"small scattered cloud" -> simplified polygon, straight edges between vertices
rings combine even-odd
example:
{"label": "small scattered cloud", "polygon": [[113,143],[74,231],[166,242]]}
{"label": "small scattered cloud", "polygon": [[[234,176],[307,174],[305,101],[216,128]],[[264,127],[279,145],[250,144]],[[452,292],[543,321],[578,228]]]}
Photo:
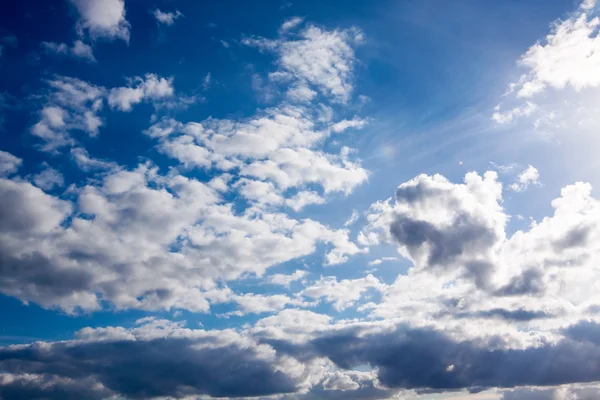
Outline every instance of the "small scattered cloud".
{"label": "small scattered cloud", "polygon": [[539,178],[539,172],[536,168],[530,165],[518,175],[515,182],[510,185],[510,189],[516,192],[521,192],[525,190],[531,186],[537,186],[541,185]]}
{"label": "small scattered cloud", "polygon": [[83,60],[94,63],[96,62],[93,52],[92,47],[86,44],[80,40],[76,40],[71,48],[64,43],[46,42],[42,42],[42,47],[47,53],[59,55],[66,55]]}
{"label": "small scattered cloud", "polygon": [[154,16],[159,24],[162,24],[170,26],[173,25],[178,18],[183,17],[183,14],[178,10],[177,10],[173,12],[164,12],[159,9],[156,9],[153,13]]}

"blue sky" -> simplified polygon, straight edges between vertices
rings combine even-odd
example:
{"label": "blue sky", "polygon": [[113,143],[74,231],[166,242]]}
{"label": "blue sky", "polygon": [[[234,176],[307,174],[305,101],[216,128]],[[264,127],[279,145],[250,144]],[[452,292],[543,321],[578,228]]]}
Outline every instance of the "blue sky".
{"label": "blue sky", "polygon": [[598,8],[594,1],[376,1],[288,1],[238,2],[99,0],[63,0],[54,2],[23,1],[4,6],[0,19],[0,387],[0,399],[201,399],[212,397],[282,399],[592,399],[600,395],[598,265],[600,254],[600,201],[592,188],[598,187],[600,52]]}

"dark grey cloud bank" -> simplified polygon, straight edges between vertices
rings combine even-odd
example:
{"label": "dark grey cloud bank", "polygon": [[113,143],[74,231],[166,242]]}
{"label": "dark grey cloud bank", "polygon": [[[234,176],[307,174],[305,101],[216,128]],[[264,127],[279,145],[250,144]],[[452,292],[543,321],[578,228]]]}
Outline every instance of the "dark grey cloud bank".
{"label": "dark grey cloud bank", "polygon": [[[0,371],[16,374],[40,374],[43,378],[42,382],[16,383],[6,386],[0,385],[0,397],[4,400],[35,398],[35,391],[43,391],[43,382],[47,382],[44,395],[37,397],[47,399],[84,398],[89,399],[102,398],[108,393],[115,393],[133,399],[143,399],[164,396],[180,397],[204,394],[217,397],[231,397],[254,396],[293,392],[295,387],[291,379],[258,357],[255,351],[235,345],[218,347],[198,348],[199,341],[185,338],[102,342],[56,343],[49,346],[35,344],[19,348],[5,348],[0,350]],[[81,388],[69,380],[79,381],[90,378],[102,385],[94,393],[79,397]],[[68,381],[53,381],[51,377],[58,377]]]}
{"label": "dark grey cloud bank", "polygon": [[[372,382],[364,381],[357,390],[325,390],[317,384],[308,394],[294,395],[297,389],[291,377],[278,370],[251,348],[235,344],[217,345],[212,338],[173,338],[88,342],[83,341],[8,347],[0,349],[0,372],[16,377],[8,384],[0,385],[0,398],[7,400],[27,398],[62,399],[79,398],[100,399],[109,394],[117,394],[133,399],[144,399],[162,396],[180,397],[204,394],[216,397],[242,397],[289,393],[288,399],[315,398],[387,398],[397,389],[434,390],[450,390],[465,389],[476,391],[491,387],[508,388],[523,386],[549,386],[600,381],[600,349],[597,337],[600,325],[588,322],[582,322],[564,330],[565,336],[561,341],[521,350],[501,348],[502,338],[490,341],[495,343],[456,342],[442,333],[425,329],[400,328],[390,333],[360,335],[356,329],[321,336],[302,344],[294,344],[286,341],[261,339],[276,349],[279,355],[287,354],[303,362],[319,357],[327,357],[342,369],[349,370],[367,364],[378,368],[378,380],[390,390],[373,387]],[[39,378],[27,381],[25,373]]]}
{"label": "dark grey cloud bank", "polygon": [[320,337],[300,347],[281,341],[266,341],[279,350],[305,361],[314,357],[327,357],[343,369],[351,369],[359,365],[368,364],[379,369],[378,378],[386,387],[402,389],[438,389],[442,390],[463,389],[480,390],[493,387],[507,388],[519,386],[549,386],[580,382],[591,382],[600,380],[600,347],[591,338],[600,328],[596,323],[580,323],[566,330],[566,337],[557,343],[548,343],[535,348],[519,349],[501,349],[502,338],[496,338],[487,343],[456,342],[442,333],[425,329],[411,329],[399,328],[392,333],[358,336],[356,332],[341,333]]}

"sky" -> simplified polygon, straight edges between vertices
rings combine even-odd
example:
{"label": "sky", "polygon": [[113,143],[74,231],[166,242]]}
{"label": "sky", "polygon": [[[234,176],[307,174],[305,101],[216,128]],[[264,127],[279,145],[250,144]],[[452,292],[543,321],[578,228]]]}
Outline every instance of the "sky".
{"label": "sky", "polygon": [[600,211],[600,158],[600,6],[593,0],[499,1],[385,0],[371,1],[264,0],[259,2],[170,0],[24,0],[4,3],[0,17],[0,393],[0,400],[243,399],[304,400],[317,399],[590,400],[600,398]]}

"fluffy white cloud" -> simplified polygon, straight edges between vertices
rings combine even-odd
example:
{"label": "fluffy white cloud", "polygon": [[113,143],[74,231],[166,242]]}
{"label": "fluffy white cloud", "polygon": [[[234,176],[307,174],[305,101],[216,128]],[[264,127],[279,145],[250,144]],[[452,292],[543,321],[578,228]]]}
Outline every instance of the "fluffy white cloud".
{"label": "fluffy white cloud", "polygon": [[539,171],[533,166],[530,165],[518,175],[515,182],[510,185],[510,189],[514,191],[519,192],[526,190],[530,185],[540,185],[539,176]]}
{"label": "fluffy white cloud", "polygon": [[[349,194],[357,186],[366,181],[368,174],[359,162],[350,160],[351,150],[343,147],[339,155],[330,154],[313,148],[329,136],[333,130],[328,123],[319,122],[318,117],[314,110],[297,107],[284,106],[266,110],[249,119],[240,121],[208,119],[199,123],[191,122],[186,124],[170,119],[160,120],[144,132],[148,135],[160,139],[159,150],[178,160],[186,167],[212,167],[223,170],[229,170],[234,167],[240,167],[240,175],[270,183],[254,183],[255,186],[276,185],[269,190],[276,196],[281,196],[280,192],[292,188],[302,188],[310,184],[317,184],[323,187],[326,194],[332,192],[342,192]],[[321,196],[313,191],[302,191],[286,201],[287,205],[297,210],[308,204],[319,204],[323,202]],[[269,203],[283,203],[273,198]]]}
{"label": "fluffy white cloud", "polygon": [[73,44],[73,46],[69,47],[64,43],[46,42],[42,42],[42,47],[48,52],[61,55],[69,55],[73,57],[82,59],[89,62],[96,62],[93,52],[92,47],[86,44],[80,40],[76,40]]}
{"label": "fluffy white cloud", "polygon": [[124,0],[70,0],[78,11],[80,18],[76,26],[81,34],[86,30],[92,39],[104,37],[110,39],[120,38],[128,43],[130,35],[130,25],[125,17],[126,12]]}
{"label": "fluffy white cloud", "polygon": [[[206,184],[174,174],[162,176],[150,165],[141,165],[134,170],[113,169],[104,174],[100,184],[90,184],[74,190],[77,195],[76,205],[57,199],[24,182],[3,181],[7,192],[1,197],[1,208],[10,213],[3,216],[2,256],[5,279],[15,284],[0,288],[4,293],[48,307],[57,305],[68,311],[98,308],[101,299],[121,308],[140,308],[145,309],[180,308],[207,312],[209,305],[207,291],[215,288],[214,280],[231,280],[249,274],[261,275],[271,266],[313,253],[318,242],[333,246],[328,259],[343,260],[346,255],[360,251],[349,241],[347,232],[331,230],[320,223],[310,220],[297,221],[283,214],[250,208],[241,213],[235,213],[232,204],[224,202],[216,191]],[[28,263],[38,263],[37,269],[26,274]],[[84,161],[83,165],[98,169],[97,162]],[[47,276],[57,276],[58,281],[48,280]],[[71,273],[73,278],[58,278]],[[68,216],[68,224],[60,224]]]}
{"label": "fluffy white cloud", "polygon": [[297,27],[304,21],[304,18],[300,17],[292,17],[284,22],[280,28],[280,32],[284,32],[295,29]]}
{"label": "fluffy white cloud", "polygon": [[44,170],[37,174],[33,176],[33,181],[36,186],[44,190],[51,190],[57,187],[62,187],[64,184],[64,179],[62,174],[57,170],[46,165],[45,166]]}
{"label": "fluffy white cloud", "polygon": [[153,14],[156,19],[158,23],[164,24],[169,26],[174,24],[175,20],[183,16],[183,15],[178,9],[174,12],[164,12],[158,9],[156,9]]}
{"label": "fluffy white cloud", "polygon": [[537,43],[528,50],[519,63],[529,69],[529,73],[522,78],[513,88],[517,93],[517,97],[530,97],[542,91],[547,87],[552,87],[561,89],[568,85],[578,91],[588,87],[595,87],[600,85],[600,79],[596,72],[600,66],[600,40],[597,29],[600,21],[591,11],[586,2],[583,2],[579,9],[566,20],[556,24],[552,32],[547,36],[544,44]]}
{"label": "fluffy white cloud", "polygon": [[114,162],[96,159],[89,156],[89,153],[83,147],[77,147],[70,150],[71,156],[77,165],[80,169],[86,172],[97,170],[113,170],[118,168],[118,165]]}
{"label": "fluffy white cloud", "polygon": [[132,110],[132,106],[141,102],[147,99],[153,101],[157,101],[169,98],[174,95],[174,89],[172,83],[174,79],[159,77],[154,74],[147,74],[143,77],[136,77],[131,79],[130,86],[111,89],[108,95],[108,103],[111,108],[115,108],[127,112]]}
{"label": "fluffy white cloud", "polygon": [[45,104],[39,113],[40,119],[31,129],[31,133],[43,141],[42,150],[53,152],[62,147],[74,144],[75,140],[71,135],[71,131],[83,131],[92,137],[97,135],[103,122],[98,115],[103,106],[103,98],[106,92],[104,88],[90,84],[75,78],[57,76],[48,82],[50,90]]}
{"label": "fluffy white cloud", "polygon": [[285,286],[289,286],[293,282],[300,280],[306,276],[307,272],[303,270],[297,270],[292,274],[287,275],[285,274],[277,274],[271,275],[267,277],[267,281],[272,284],[280,285]]}
{"label": "fluffy white cloud", "polygon": [[324,277],[302,291],[302,295],[314,299],[324,299],[327,303],[332,303],[335,309],[339,311],[343,310],[355,304],[370,287],[379,291],[384,289],[385,285],[372,275],[370,274],[363,278],[353,279],[346,279],[339,281],[334,276]]}
{"label": "fluffy white cloud", "polygon": [[22,159],[19,158],[9,153],[4,151],[0,151],[0,176],[5,176],[13,173],[18,170],[22,163]]}
{"label": "fluffy white cloud", "polygon": [[[272,40],[261,38],[246,38],[241,42],[247,45],[256,47],[264,51],[271,51],[277,53],[280,70],[279,76],[292,77],[297,81],[299,86],[287,93],[293,100],[307,101],[313,98],[314,94],[307,85],[314,86],[324,94],[338,102],[345,103],[350,99],[353,89],[352,74],[355,62],[354,45],[362,41],[363,35],[358,29],[326,31],[314,26],[310,25],[298,33],[297,39],[283,38]],[[303,22],[298,19],[291,19],[282,25],[281,34]]]}
{"label": "fluffy white cloud", "polygon": [[494,111],[492,118],[501,125],[522,120],[531,125],[534,131],[546,136],[559,132],[571,135],[592,131],[597,124],[600,106],[597,100],[597,95],[600,79],[596,72],[600,65],[600,38],[598,34],[599,19],[596,15],[591,1],[583,1],[578,8],[565,19],[552,24],[551,32],[542,40],[530,47],[517,64],[526,71],[518,80],[510,84],[500,104]]}
{"label": "fluffy white cloud", "polygon": [[[372,315],[385,318],[400,318],[414,326],[435,326],[461,338],[476,338],[487,340],[495,335],[503,336],[503,346],[516,347],[531,346],[540,341],[556,339],[556,330],[587,317],[600,299],[595,294],[597,290],[597,264],[600,254],[595,237],[600,236],[600,202],[591,196],[591,185],[579,182],[564,188],[560,197],[553,201],[554,214],[531,226],[529,230],[516,232],[509,237],[504,228],[509,217],[502,208],[501,186],[494,173],[486,173],[483,178],[476,174],[468,173],[463,184],[454,184],[440,176],[420,176],[399,186],[394,199],[374,204],[368,217],[369,225],[362,233],[365,243],[395,243],[400,254],[412,261],[413,266],[406,275],[401,275],[383,293],[383,300],[372,307]],[[526,335],[517,326],[528,326]]]}

